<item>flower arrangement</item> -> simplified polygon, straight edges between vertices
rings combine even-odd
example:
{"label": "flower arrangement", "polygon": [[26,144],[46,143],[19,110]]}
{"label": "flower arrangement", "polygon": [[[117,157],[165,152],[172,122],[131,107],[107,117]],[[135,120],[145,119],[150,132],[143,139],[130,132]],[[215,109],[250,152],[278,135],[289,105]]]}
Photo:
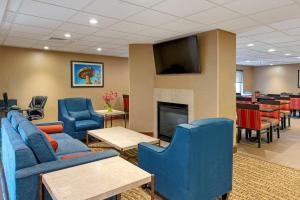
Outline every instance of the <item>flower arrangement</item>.
{"label": "flower arrangement", "polygon": [[106,92],[102,97],[106,104],[106,107],[108,112],[112,112],[112,106],[111,104],[113,100],[115,100],[116,97],[117,99],[118,94],[117,92],[109,91],[111,92]]}

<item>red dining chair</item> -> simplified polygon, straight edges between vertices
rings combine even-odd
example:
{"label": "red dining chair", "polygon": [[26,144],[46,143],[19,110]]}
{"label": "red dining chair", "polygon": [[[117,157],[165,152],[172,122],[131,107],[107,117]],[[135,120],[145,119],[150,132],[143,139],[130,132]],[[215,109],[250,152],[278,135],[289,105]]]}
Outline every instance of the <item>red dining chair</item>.
{"label": "red dining chair", "polygon": [[299,110],[300,112],[300,95],[290,95],[290,102],[291,100],[290,105],[290,109],[292,110],[293,114],[293,116],[296,116],[296,111]]}
{"label": "red dining chair", "polygon": [[288,120],[288,124],[289,128],[291,125],[290,121],[291,115],[291,102],[290,97],[281,97],[276,100],[280,101],[280,111],[284,116],[284,125],[286,128],[286,120]]}
{"label": "red dining chair", "polygon": [[129,95],[123,95],[123,103],[124,111],[127,115],[129,112]]}
{"label": "red dining chair", "polygon": [[242,129],[246,129],[246,138],[247,136],[247,132],[250,131],[254,130],[257,132],[258,148],[262,147],[261,146],[261,135],[265,132],[262,132],[266,130],[268,142],[270,141],[270,123],[262,120],[261,115],[259,109],[259,105],[245,104],[237,104],[237,118],[238,134],[237,138],[239,143],[241,139],[241,135]]}
{"label": "red dining chair", "polygon": [[277,138],[280,138],[280,121],[282,125],[283,128],[283,124],[284,122],[282,116],[280,112],[280,102],[272,100],[261,100],[259,105],[261,109],[277,109],[277,110],[270,112],[260,112],[261,114],[261,119],[270,123],[271,126],[270,131],[270,140],[272,143],[273,137],[273,130],[274,128],[277,132]]}

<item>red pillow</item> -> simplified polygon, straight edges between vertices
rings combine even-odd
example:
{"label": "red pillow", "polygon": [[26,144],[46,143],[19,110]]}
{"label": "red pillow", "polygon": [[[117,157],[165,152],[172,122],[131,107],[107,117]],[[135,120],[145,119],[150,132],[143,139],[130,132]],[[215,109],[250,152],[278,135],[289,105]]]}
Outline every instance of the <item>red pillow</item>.
{"label": "red pillow", "polygon": [[52,147],[55,152],[56,152],[57,148],[58,148],[58,144],[56,140],[54,139],[48,134],[42,131],[48,140]]}
{"label": "red pillow", "polygon": [[79,153],[70,155],[66,155],[61,157],[61,160],[75,158],[75,157],[79,157],[89,154],[93,153],[91,152],[87,152],[83,153]]}
{"label": "red pillow", "polygon": [[60,133],[64,131],[62,130],[64,130],[62,125],[60,124],[56,125],[51,125],[41,126],[37,126],[37,128],[38,128],[42,131],[48,133],[46,134],[56,133]]}

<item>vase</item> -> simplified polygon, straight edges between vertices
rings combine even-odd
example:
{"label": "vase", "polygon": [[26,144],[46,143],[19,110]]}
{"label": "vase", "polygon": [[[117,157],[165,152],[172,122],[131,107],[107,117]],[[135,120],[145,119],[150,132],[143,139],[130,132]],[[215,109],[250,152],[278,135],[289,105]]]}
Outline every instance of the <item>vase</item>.
{"label": "vase", "polygon": [[108,112],[112,112],[113,110],[111,104],[108,104],[107,102],[107,110]]}

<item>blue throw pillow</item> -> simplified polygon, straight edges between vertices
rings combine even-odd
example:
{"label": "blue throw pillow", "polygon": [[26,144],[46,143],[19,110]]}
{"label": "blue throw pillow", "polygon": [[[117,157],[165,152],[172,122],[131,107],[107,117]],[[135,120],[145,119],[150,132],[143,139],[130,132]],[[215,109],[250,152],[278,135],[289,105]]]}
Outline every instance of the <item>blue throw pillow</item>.
{"label": "blue throw pillow", "polygon": [[69,113],[72,117],[76,119],[76,121],[85,120],[87,120],[91,118],[90,113],[88,110],[83,110],[85,111],[77,111],[75,112],[69,111]]}

